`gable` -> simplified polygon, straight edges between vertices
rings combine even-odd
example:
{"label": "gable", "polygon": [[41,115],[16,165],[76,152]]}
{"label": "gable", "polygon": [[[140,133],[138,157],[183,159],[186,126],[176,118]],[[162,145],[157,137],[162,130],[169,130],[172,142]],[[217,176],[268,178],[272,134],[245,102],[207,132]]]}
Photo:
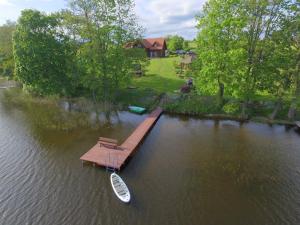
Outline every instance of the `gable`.
{"label": "gable", "polygon": [[146,39],[143,39],[143,45],[144,45],[146,49],[153,50],[165,50],[166,48],[166,42],[164,38],[150,38]]}

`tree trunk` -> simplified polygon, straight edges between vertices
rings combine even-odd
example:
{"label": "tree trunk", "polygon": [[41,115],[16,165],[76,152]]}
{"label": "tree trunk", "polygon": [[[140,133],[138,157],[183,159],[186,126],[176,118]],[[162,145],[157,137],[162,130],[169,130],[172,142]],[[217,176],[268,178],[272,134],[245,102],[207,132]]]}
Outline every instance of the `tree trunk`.
{"label": "tree trunk", "polygon": [[296,112],[296,108],[297,104],[296,105],[296,100],[292,100],[291,106],[290,106],[288,114],[288,119],[292,121],[295,119]]}
{"label": "tree trunk", "polygon": [[92,95],[94,103],[95,105],[97,101],[96,100],[96,96],[94,88],[92,91]]}
{"label": "tree trunk", "polygon": [[220,82],[219,83],[219,87],[218,100],[218,104],[219,106],[223,106],[224,102],[224,84]]}
{"label": "tree trunk", "polygon": [[247,118],[248,116],[246,113],[248,105],[248,100],[244,100],[242,106],[242,110],[241,117],[243,118]]}
{"label": "tree trunk", "polygon": [[275,107],[272,113],[269,117],[270,120],[274,120],[275,119],[277,115],[279,110],[280,110],[282,104],[281,103],[281,99],[279,99],[276,103]]}
{"label": "tree trunk", "polygon": [[[295,72],[296,82],[296,88],[293,100],[292,100],[290,108],[288,114],[288,119],[290,120],[294,120],[296,115],[297,107],[298,103],[299,105],[300,97],[300,65],[299,65],[300,63],[298,63],[297,68]],[[297,58],[300,59],[300,57]]]}

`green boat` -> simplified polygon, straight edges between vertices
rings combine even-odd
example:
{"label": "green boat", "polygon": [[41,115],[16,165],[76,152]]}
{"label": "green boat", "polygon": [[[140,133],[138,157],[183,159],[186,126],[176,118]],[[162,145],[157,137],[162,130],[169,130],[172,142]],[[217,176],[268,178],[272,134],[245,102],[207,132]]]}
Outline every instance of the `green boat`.
{"label": "green boat", "polygon": [[132,112],[140,114],[144,113],[146,110],[145,108],[134,106],[129,106],[129,110]]}

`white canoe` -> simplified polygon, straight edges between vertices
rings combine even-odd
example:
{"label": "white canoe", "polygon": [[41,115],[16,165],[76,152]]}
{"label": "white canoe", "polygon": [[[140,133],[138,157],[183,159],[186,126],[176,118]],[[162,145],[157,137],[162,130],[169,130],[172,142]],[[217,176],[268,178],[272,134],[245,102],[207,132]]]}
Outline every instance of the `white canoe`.
{"label": "white canoe", "polygon": [[120,176],[119,177],[116,173],[112,173],[110,177],[112,187],[115,193],[120,200],[126,203],[129,203],[131,198],[129,190],[127,186]]}

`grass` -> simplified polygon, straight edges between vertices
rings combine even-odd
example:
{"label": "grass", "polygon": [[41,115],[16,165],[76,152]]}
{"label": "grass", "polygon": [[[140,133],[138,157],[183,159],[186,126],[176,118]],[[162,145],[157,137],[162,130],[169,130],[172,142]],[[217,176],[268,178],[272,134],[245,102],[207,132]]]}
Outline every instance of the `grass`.
{"label": "grass", "polygon": [[159,58],[151,59],[146,71],[145,75],[141,77],[134,77],[130,85],[128,85],[136,88],[130,89],[125,88],[121,90],[117,97],[116,101],[120,107],[118,108],[127,108],[128,105],[134,105],[144,107],[150,110],[156,107],[159,102],[162,95],[165,94],[171,94],[179,91],[179,90],[185,82],[185,80],[181,78],[176,74],[176,70],[175,65],[179,63],[181,57],[169,57],[165,58]]}
{"label": "grass", "polygon": [[133,78],[132,85],[140,89],[151,89],[159,93],[171,93],[175,91],[180,89],[180,88],[186,81],[182,79],[176,75],[175,64],[180,62],[180,57],[169,57],[167,58],[161,58],[151,59],[145,75],[139,78]]}
{"label": "grass", "polygon": [[[241,114],[241,101],[238,99],[227,98],[226,103],[223,107],[218,105],[218,102],[215,96],[200,96],[193,92],[193,93],[186,95],[181,95],[178,91],[185,82],[185,79],[180,78],[176,73],[175,65],[179,63],[181,57],[169,57],[165,58],[161,58],[151,59],[145,75],[139,78],[135,77],[130,85],[137,88],[135,89],[124,89],[120,92],[117,101],[124,109],[129,105],[135,105],[147,108],[149,110],[153,109],[159,102],[161,94],[163,93],[167,94],[166,101],[162,105],[165,110],[172,113],[176,113],[202,116],[211,114],[220,115],[226,115],[238,118]],[[269,93],[258,93],[257,96],[254,96],[252,105],[248,109],[247,113],[250,117],[261,116],[267,118],[272,112],[274,108],[276,99],[270,97]],[[289,105],[289,102],[284,102],[282,107],[277,116],[278,119],[282,119],[286,118]],[[194,42],[190,42],[192,46],[196,44]]]}
{"label": "grass", "polygon": [[7,79],[3,77],[0,76],[0,83],[6,81]]}
{"label": "grass", "polygon": [[[59,130],[71,130],[80,127],[90,127],[91,125],[88,114],[74,111],[71,112],[63,109],[60,105],[60,101],[63,99],[48,97],[40,97],[34,96],[19,89],[9,89],[4,91],[0,97],[2,102],[5,106],[8,113],[16,108],[21,109],[28,119],[36,129]],[[77,102],[77,106],[80,101]]]}
{"label": "grass", "polygon": [[133,105],[143,107],[148,109],[149,110],[153,109],[156,106],[160,96],[160,93],[149,88],[147,89],[125,89],[121,90],[117,97],[116,102],[117,102],[119,107],[118,108],[126,110],[128,105]]}
{"label": "grass", "polygon": [[189,93],[191,94],[184,94],[179,97],[178,97],[173,100],[168,100],[163,106],[166,111],[173,113],[196,115],[216,114],[221,112],[222,111],[219,106],[218,108],[217,99],[213,96],[198,96],[198,95],[194,93]]}
{"label": "grass", "polygon": [[[240,100],[232,98],[227,98],[224,105],[219,106],[216,96],[200,96],[195,93],[191,93],[187,95],[185,94],[172,100],[169,95],[163,107],[167,112],[188,115],[207,116],[211,118],[240,119],[242,111],[242,104]],[[265,97],[263,102],[259,97],[260,100],[252,100],[248,107],[246,112],[250,119],[252,119],[257,122],[285,124],[292,124],[292,122],[287,120],[287,116],[290,105],[290,101],[282,101],[282,104],[275,119],[270,121],[269,117],[275,108],[276,101]],[[300,121],[300,116],[298,113],[295,119]]]}
{"label": "grass", "polygon": [[189,43],[189,47],[191,50],[195,50],[197,47],[197,43],[194,41],[190,41]]}

